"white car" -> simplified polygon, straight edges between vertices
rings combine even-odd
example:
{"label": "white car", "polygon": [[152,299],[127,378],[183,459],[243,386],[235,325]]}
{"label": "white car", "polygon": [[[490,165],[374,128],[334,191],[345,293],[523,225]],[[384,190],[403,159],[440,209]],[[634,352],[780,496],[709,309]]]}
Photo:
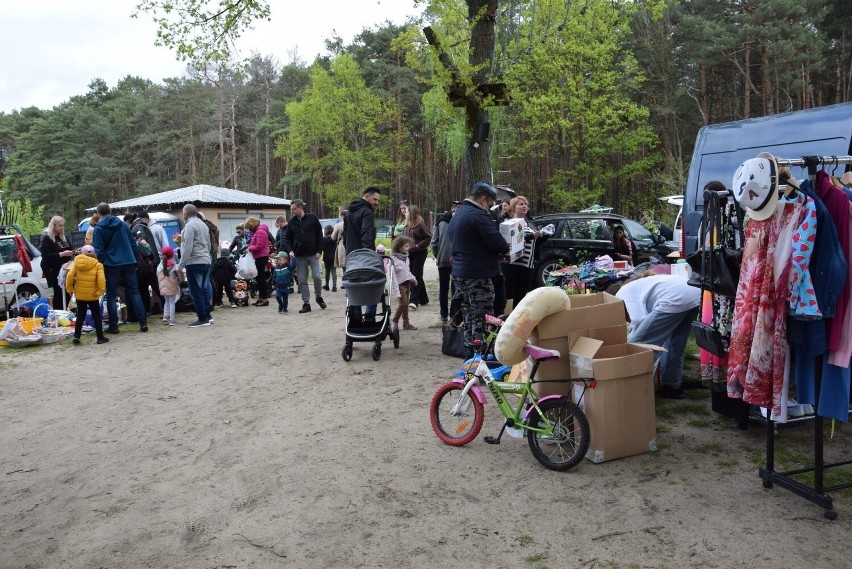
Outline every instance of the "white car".
{"label": "white car", "polygon": [[[39,251],[23,234],[17,226],[0,226],[0,313],[6,313],[17,301],[24,302],[37,296],[48,297],[52,295],[52,289],[48,286],[41,269],[41,255]],[[32,270],[23,276],[22,272],[22,266],[19,261],[15,238],[16,234],[21,236],[30,259]]]}

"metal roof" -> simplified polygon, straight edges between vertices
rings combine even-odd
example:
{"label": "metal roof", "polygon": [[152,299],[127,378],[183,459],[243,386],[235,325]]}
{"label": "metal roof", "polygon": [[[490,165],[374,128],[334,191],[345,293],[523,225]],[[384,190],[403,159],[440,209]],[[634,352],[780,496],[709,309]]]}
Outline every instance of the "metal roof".
{"label": "metal roof", "polygon": [[[113,211],[147,210],[155,208],[164,209],[169,209],[189,203],[209,206],[213,205],[261,207],[270,206],[289,208],[291,200],[282,198],[251,193],[238,190],[208,185],[196,185],[120,201],[109,204]],[[93,207],[85,211],[93,211],[97,208]]]}

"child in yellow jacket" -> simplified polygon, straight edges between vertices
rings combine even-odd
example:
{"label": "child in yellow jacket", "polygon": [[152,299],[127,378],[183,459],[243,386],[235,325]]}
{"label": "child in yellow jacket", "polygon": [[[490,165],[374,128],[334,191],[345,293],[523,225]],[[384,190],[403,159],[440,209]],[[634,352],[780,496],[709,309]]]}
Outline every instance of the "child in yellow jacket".
{"label": "child in yellow jacket", "polygon": [[75,294],[77,305],[77,312],[74,335],[72,340],[74,344],[79,344],[87,309],[91,312],[95,327],[97,339],[96,344],[103,344],[110,340],[103,335],[103,318],[99,307],[98,300],[104,293],[106,285],[103,265],[97,260],[94,247],[90,245],[86,245],[81,248],[81,254],[76,257],[67,275],[66,286],[66,292]]}

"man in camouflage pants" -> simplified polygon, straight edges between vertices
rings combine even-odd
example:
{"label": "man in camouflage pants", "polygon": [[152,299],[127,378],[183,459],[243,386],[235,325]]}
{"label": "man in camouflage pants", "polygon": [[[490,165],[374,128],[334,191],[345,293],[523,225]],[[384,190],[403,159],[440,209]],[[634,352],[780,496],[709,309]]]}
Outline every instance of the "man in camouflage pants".
{"label": "man in camouflage pants", "polygon": [[452,272],[457,294],[461,296],[464,319],[464,341],[469,357],[473,352],[475,339],[484,340],[484,315],[494,311],[494,290],[492,278],[500,274],[500,256],[509,253],[509,243],[502,237],[488,210],[496,201],[497,193],[494,187],[484,182],[477,182],[473,187],[468,198],[463,201],[450,222],[449,233],[452,249],[453,265]]}

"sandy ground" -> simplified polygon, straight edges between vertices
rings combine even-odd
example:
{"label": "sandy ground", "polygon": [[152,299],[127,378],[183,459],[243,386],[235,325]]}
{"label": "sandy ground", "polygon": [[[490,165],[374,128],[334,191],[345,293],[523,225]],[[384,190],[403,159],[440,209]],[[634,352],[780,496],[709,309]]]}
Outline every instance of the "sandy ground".
{"label": "sandy ground", "polygon": [[[455,371],[459,362],[441,355],[437,308],[434,302],[411,315],[419,331],[404,332],[399,350],[386,341],[380,362],[370,358],[370,344],[356,344],[352,362],[342,361],[344,296],[326,292],[328,308],[300,316],[298,296],[291,297],[291,314],[280,316],[274,307],[217,310],[212,328],[163,327],[155,320],[147,335],[126,324],[108,345],[97,346],[89,336],[80,347],[67,343],[22,349],[0,348],[0,446],[2,453],[0,508],[0,568],[43,568],[458,567],[506,568],[619,567],[845,567],[849,565],[852,507],[849,495],[833,493],[838,520],[826,521],[822,509],[780,488],[763,489],[757,473],[765,452],[764,429],[755,426],[744,432],[710,412],[707,391],[694,391],[686,402],[657,401],[659,451],[601,464],[585,461],[565,474],[548,471],[535,461],[525,441],[508,438],[499,447],[484,444],[482,434],[496,434],[500,424],[491,402],[481,436],[463,449],[440,443],[429,425],[428,407],[433,391]],[[807,459],[810,453],[811,422],[779,430],[788,460]],[[830,461],[851,457],[848,431],[841,427],[825,448]],[[436,280],[434,265],[427,265],[427,275]]]}

